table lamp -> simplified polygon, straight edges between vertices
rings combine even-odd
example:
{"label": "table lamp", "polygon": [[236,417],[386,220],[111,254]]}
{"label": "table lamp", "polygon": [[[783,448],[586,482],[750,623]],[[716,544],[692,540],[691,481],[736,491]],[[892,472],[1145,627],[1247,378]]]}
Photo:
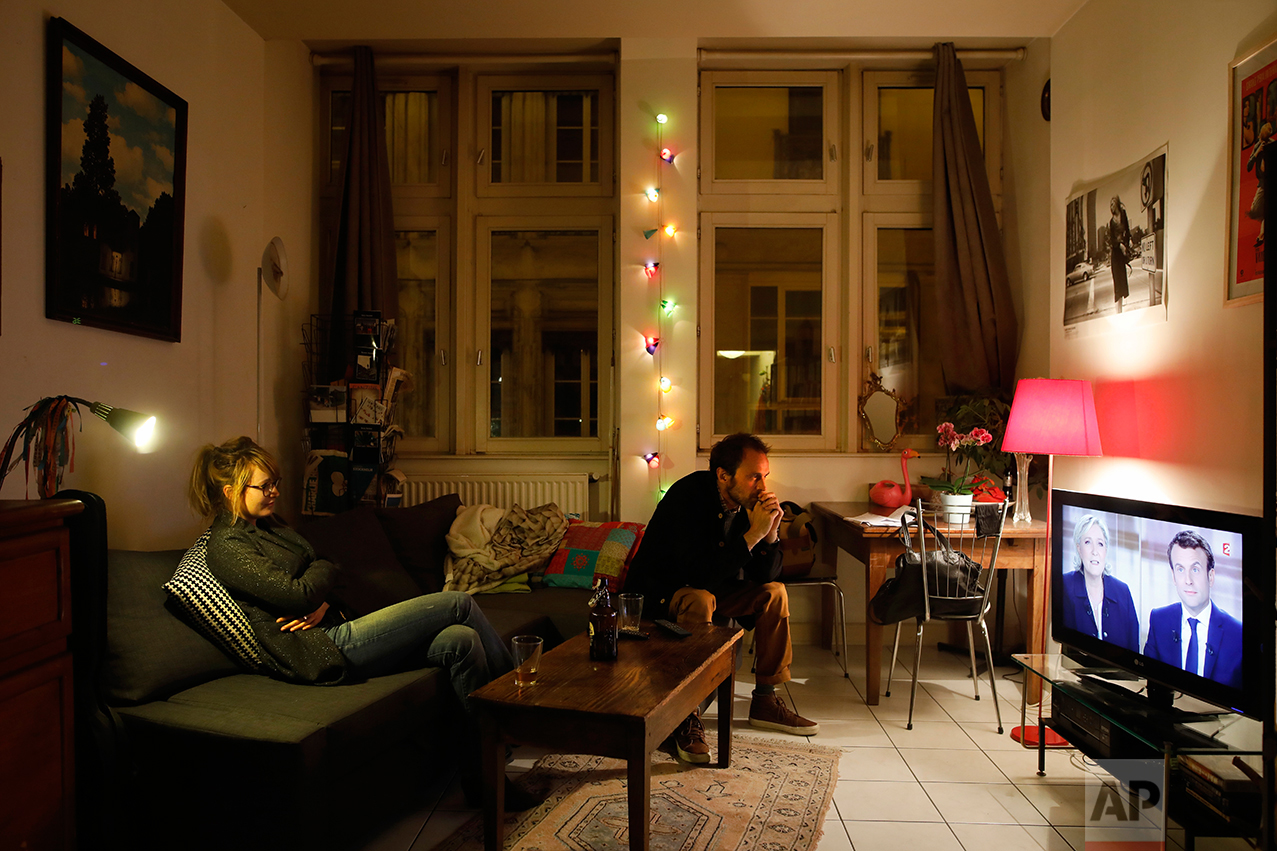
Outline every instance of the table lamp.
{"label": "table lamp", "polygon": [[1051,457],[1055,455],[1095,456],[1102,455],[1091,382],[1083,380],[1055,379],[1023,379],[1018,382],[1001,447],[1002,451],[1015,453],[1017,463],[1016,494],[1013,523],[1027,523],[1031,521],[1029,504],[1028,469],[1032,454],[1048,455],[1048,506],[1052,471]]}
{"label": "table lamp", "polygon": [[[90,413],[101,419],[129,440],[140,452],[149,449],[156,424],[156,417],[75,397],[57,396],[41,399],[28,408],[28,415],[17,425],[0,453],[0,486],[13,466],[23,459],[28,461],[28,475],[33,462],[37,472],[37,490],[42,498],[49,498],[59,490],[64,469],[74,463],[74,444],[70,427],[73,414],[80,414],[79,405],[87,405]],[[20,440],[22,444],[17,460],[12,458]]]}
{"label": "table lamp", "polygon": [[[1018,382],[1001,447],[1002,451],[1015,453],[1017,462],[1016,499],[1012,523],[1025,524],[1031,522],[1029,507],[1028,468],[1032,454],[1045,454],[1047,458],[1047,547],[1051,546],[1051,520],[1050,497],[1053,480],[1053,455],[1097,456],[1102,454],[1091,383],[1085,380],[1053,379],[1023,379]],[[1037,728],[1014,727],[1010,737],[1028,747],[1037,745]],[[1063,738],[1047,730],[1047,745],[1057,747],[1068,745]],[[1046,612],[1050,612],[1048,583],[1040,599]],[[1040,681],[1032,696],[1040,704]],[[1048,616],[1044,614],[1038,619],[1045,631]],[[1045,633],[1040,644],[1035,645],[1045,648]]]}

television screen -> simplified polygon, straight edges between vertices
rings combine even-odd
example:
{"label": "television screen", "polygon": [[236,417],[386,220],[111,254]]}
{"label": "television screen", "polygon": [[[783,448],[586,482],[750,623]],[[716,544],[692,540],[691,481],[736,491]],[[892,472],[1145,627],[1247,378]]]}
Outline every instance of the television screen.
{"label": "television screen", "polygon": [[1263,549],[1258,540],[1258,517],[1059,490],[1052,491],[1052,636],[1061,646],[1146,677],[1158,702],[1169,700],[1169,689],[1254,716],[1263,709],[1247,692],[1248,679],[1255,692],[1255,671],[1269,642],[1245,629],[1247,609],[1256,605],[1246,590],[1247,554],[1257,557]]}

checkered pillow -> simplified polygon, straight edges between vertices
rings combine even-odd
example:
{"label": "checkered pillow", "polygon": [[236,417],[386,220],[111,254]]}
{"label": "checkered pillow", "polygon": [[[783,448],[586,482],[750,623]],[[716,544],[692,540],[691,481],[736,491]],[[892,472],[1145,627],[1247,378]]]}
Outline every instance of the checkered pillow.
{"label": "checkered pillow", "polygon": [[630,562],[640,543],[645,526],[639,523],[625,522],[592,522],[570,519],[568,530],[559,549],[554,554],[541,579],[543,586],[591,588],[596,576],[606,576],[612,591],[618,591],[623,585]]}
{"label": "checkered pillow", "polygon": [[172,579],[163,586],[184,613],[193,627],[243,666],[255,671],[264,669],[264,653],[243,611],[206,566],[206,551],[211,529],[205,532],[182,558]]}

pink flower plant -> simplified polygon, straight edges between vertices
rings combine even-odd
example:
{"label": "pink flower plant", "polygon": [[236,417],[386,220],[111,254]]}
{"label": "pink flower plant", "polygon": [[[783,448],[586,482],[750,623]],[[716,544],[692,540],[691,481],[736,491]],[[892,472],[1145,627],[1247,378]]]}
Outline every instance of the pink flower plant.
{"label": "pink flower plant", "polygon": [[[961,451],[961,447],[986,445],[992,441],[992,435],[985,429],[976,427],[966,434],[958,433],[951,422],[944,422],[937,427],[938,438],[937,444],[946,449],[946,464],[941,477],[922,477],[922,482],[937,492],[952,494],[972,494],[976,488],[986,477],[979,474],[972,475],[970,469],[971,458]],[[956,475],[954,461],[954,452],[958,453],[964,464],[962,474]]]}

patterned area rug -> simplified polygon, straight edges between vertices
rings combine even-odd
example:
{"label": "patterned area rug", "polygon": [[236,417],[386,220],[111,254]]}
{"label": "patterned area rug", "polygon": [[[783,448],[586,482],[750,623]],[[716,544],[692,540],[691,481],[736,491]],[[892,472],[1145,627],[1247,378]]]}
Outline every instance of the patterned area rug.
{"label": "patterned area rug", "polygon": [[[733,741],[732,766],[727,769],[683,765],[662,751],[654,754],[651,775],[651,816],[650,849],[660,851],[810,851],[821,836],[824,818],[832,799],[840,754],[837,748],[737,736]],[[548,797],[532,811],[507,816],[504,847],[510,851],[624,851],[629,848],[626,770],[624,761],[593,756],[551,755],[541,758],[518,783]],[[482,816],[474,817],[440,845],[437,851],[483,851]]]}

